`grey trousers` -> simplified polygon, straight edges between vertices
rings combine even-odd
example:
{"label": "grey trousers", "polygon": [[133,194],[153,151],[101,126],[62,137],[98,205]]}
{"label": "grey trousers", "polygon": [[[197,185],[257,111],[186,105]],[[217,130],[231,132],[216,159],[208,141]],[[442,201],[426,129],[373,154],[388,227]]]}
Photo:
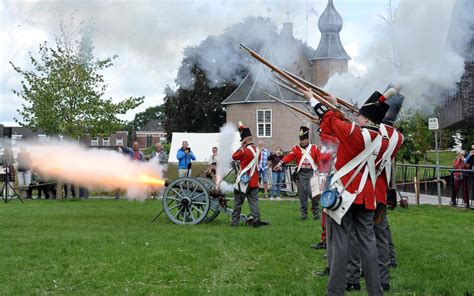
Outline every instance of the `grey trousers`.
{"label": "grey trousers", "polygon": [[389,252],[390,264],[395,265],[397,264],[395,247],[393,241],[392,235],[389,222],[387,216],[386,234],[388,242],[389,248]]}
{"label": "grey trousers", "polygon": [[327,295],[344,295],[346,279],[346,272],[349,260],[350,239],[351,233],[354,230],[357,241],[360,247],[360,253],[366,277],[366,286],[368,295],[384,295],[380,284],[379,267],[378,269],[376,244],[373,226],[373,220],[374,212],[365,209],[363,205],[357,205],[353,204],[343,218],[340,225],[335,222],[332,218],[328,217],[327,240],[327,244],[329,245],[328,260],[330,271],[329,280],[327,286]]}
{"label": "grey trousers", "polygon": [[251,213],[254,218],[260,217],[259,207],[258,202],[258,188],[249,188],[246,194],[239,191],[234,190],[234,206],[232,216],[232,221],[238,223],[240,220],[241,209],[246,197],[247,197]]}
{"label": "grey trousers", "polygon": [[[389,246],[386,231],[387,222],[386,207],[382,204],[378,204],[377,207],[383,207],[380,224],[374,224],[374,232],[376,239],[376,243],[380,276],[380,282],[383,284],[389,284],[390,277],[389,266],[390,262],[389,255]],[[351,235],[349,261],[346,273],[346,279],[347,283],[356,284],[360,284],[360,252],[354,230]]]}
{"label": "grey trousers", "polygon": [[307,217],[308,213],[308,199],[310,199],[312,205],[311,210],[314,216],[319,216],[318,209],[318,204],[317,200],[312,198],[311,185],[310,180],[314,173],[312,169],[301,169],[298,173],[298,180],[297,185],[300,202],[300,211],[302,217]]}
{"label": "grey trousers", "polygon": [[346,283],[353,284],[360,284],[360,256],[359,245],[356,237],[354,229],[351,233],[350,244],[350,249],[349,260],[346,272]]}
{"label": "grey trousers", "polygon": [[389,270],[390,259],[389,258],[389,246],[386,229],[388,224],[386,212],[386,206],[382,204],[378,204],[377,207],[383,207],[383,211],[381,220],[379,224],[374,224],[374,231],[376,239],[380,277],[380,282],[383,284],[388,284],[390,279]]}

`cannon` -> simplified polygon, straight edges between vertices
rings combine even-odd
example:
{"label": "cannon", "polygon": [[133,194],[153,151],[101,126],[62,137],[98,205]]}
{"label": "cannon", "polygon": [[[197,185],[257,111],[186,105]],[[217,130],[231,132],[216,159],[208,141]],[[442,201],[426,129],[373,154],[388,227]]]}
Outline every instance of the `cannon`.
{"label": "cannon", "polygon": [[[213,221],[221,213],[228,215],[232,215],[233,210],[227,206],[227,199],[220,189],[216,189],[216,185],[214,181],[205,177],[190,178],[192,177],[181,177],[169,183],[164,191],[162,200],[163,206],[163,211],[170,220],[175,224],[190,225]],[[248,223],[251,219],[245,215],[240,214],[240,222]]]}

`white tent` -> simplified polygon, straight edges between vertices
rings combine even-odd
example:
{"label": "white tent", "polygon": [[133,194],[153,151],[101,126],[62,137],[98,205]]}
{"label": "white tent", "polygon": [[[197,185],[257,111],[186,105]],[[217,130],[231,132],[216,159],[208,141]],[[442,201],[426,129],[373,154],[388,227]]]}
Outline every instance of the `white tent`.
{"label": "white tent", "polygon": [[[212,147],[219,147],[218,139],[219,133],[185,133],[174,132],[172,135],[172,139],[169,158],[169,162],[174,163],[178,161],[176,157],[178,151],[181,147],[183,141],[187,141],[191,150],[196,157],[196,162],[208,162],[210,157],[212,153]],[[240,146],[240,140],[239,133],[235,132],[234,140],[232,145],[233,150],[237,150]]]}

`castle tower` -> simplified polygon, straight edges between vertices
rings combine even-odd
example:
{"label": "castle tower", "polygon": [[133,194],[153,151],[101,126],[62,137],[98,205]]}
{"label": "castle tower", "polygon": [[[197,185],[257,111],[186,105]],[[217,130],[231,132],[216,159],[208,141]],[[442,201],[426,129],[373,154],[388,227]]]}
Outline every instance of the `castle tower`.
{"label": "castle tower", "polygon": [[323,86],[334,73],[343,73],[348,71],[348,62],[350,59],[349,55],[345,51],[340,39],[339,33],[343,26],[343,20],[341,16],[336,10],[332,0],[329,0],[326,8],[320,17],[318,22],[318,26],[321,33],[321,37],[319,45],[314,55],[311,59],[313,71],[312,74],[312,80],[319,86]]}

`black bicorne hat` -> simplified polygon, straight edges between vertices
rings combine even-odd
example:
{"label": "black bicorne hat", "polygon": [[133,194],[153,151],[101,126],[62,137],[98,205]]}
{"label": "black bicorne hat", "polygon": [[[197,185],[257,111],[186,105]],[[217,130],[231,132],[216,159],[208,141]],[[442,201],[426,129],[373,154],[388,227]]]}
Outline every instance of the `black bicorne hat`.
{"label": "black bicorne hat", "polygon": [[308,139],[309,137],[309,128],[305,126],[301,126],[299,130],[299,139],[301,140]]}
{"label": "black bicorne hat", "polygon": [[396,91],[393,87],[388,90],[383,94],[382,94],[377,91],[374,92],[359,110],[359,113],[367,118],[371,121],[376,124],[380,124],[384,118],[389,108],[389,106],[385,101],[396,93]]}
{"label": "black bicorne hat", "polygon": [[[382,122],[383,123],[390,126],[393,126],[395,122],[396,121],[402,106],[405,98],[404,96],[398,93],[397,93],[387,101],[388,106],[389,104],[389,109],[385,117]],[[390,86],[390,84],[388,88],[392,87]]]}
{"label": "black bicorne hat", "polygon": [[242,122],[239,122],[239,129],[240,137],[240,141],[243,141],[245,138],[253,136],[252,135],[250,129],[245,127],[244,126]]}

